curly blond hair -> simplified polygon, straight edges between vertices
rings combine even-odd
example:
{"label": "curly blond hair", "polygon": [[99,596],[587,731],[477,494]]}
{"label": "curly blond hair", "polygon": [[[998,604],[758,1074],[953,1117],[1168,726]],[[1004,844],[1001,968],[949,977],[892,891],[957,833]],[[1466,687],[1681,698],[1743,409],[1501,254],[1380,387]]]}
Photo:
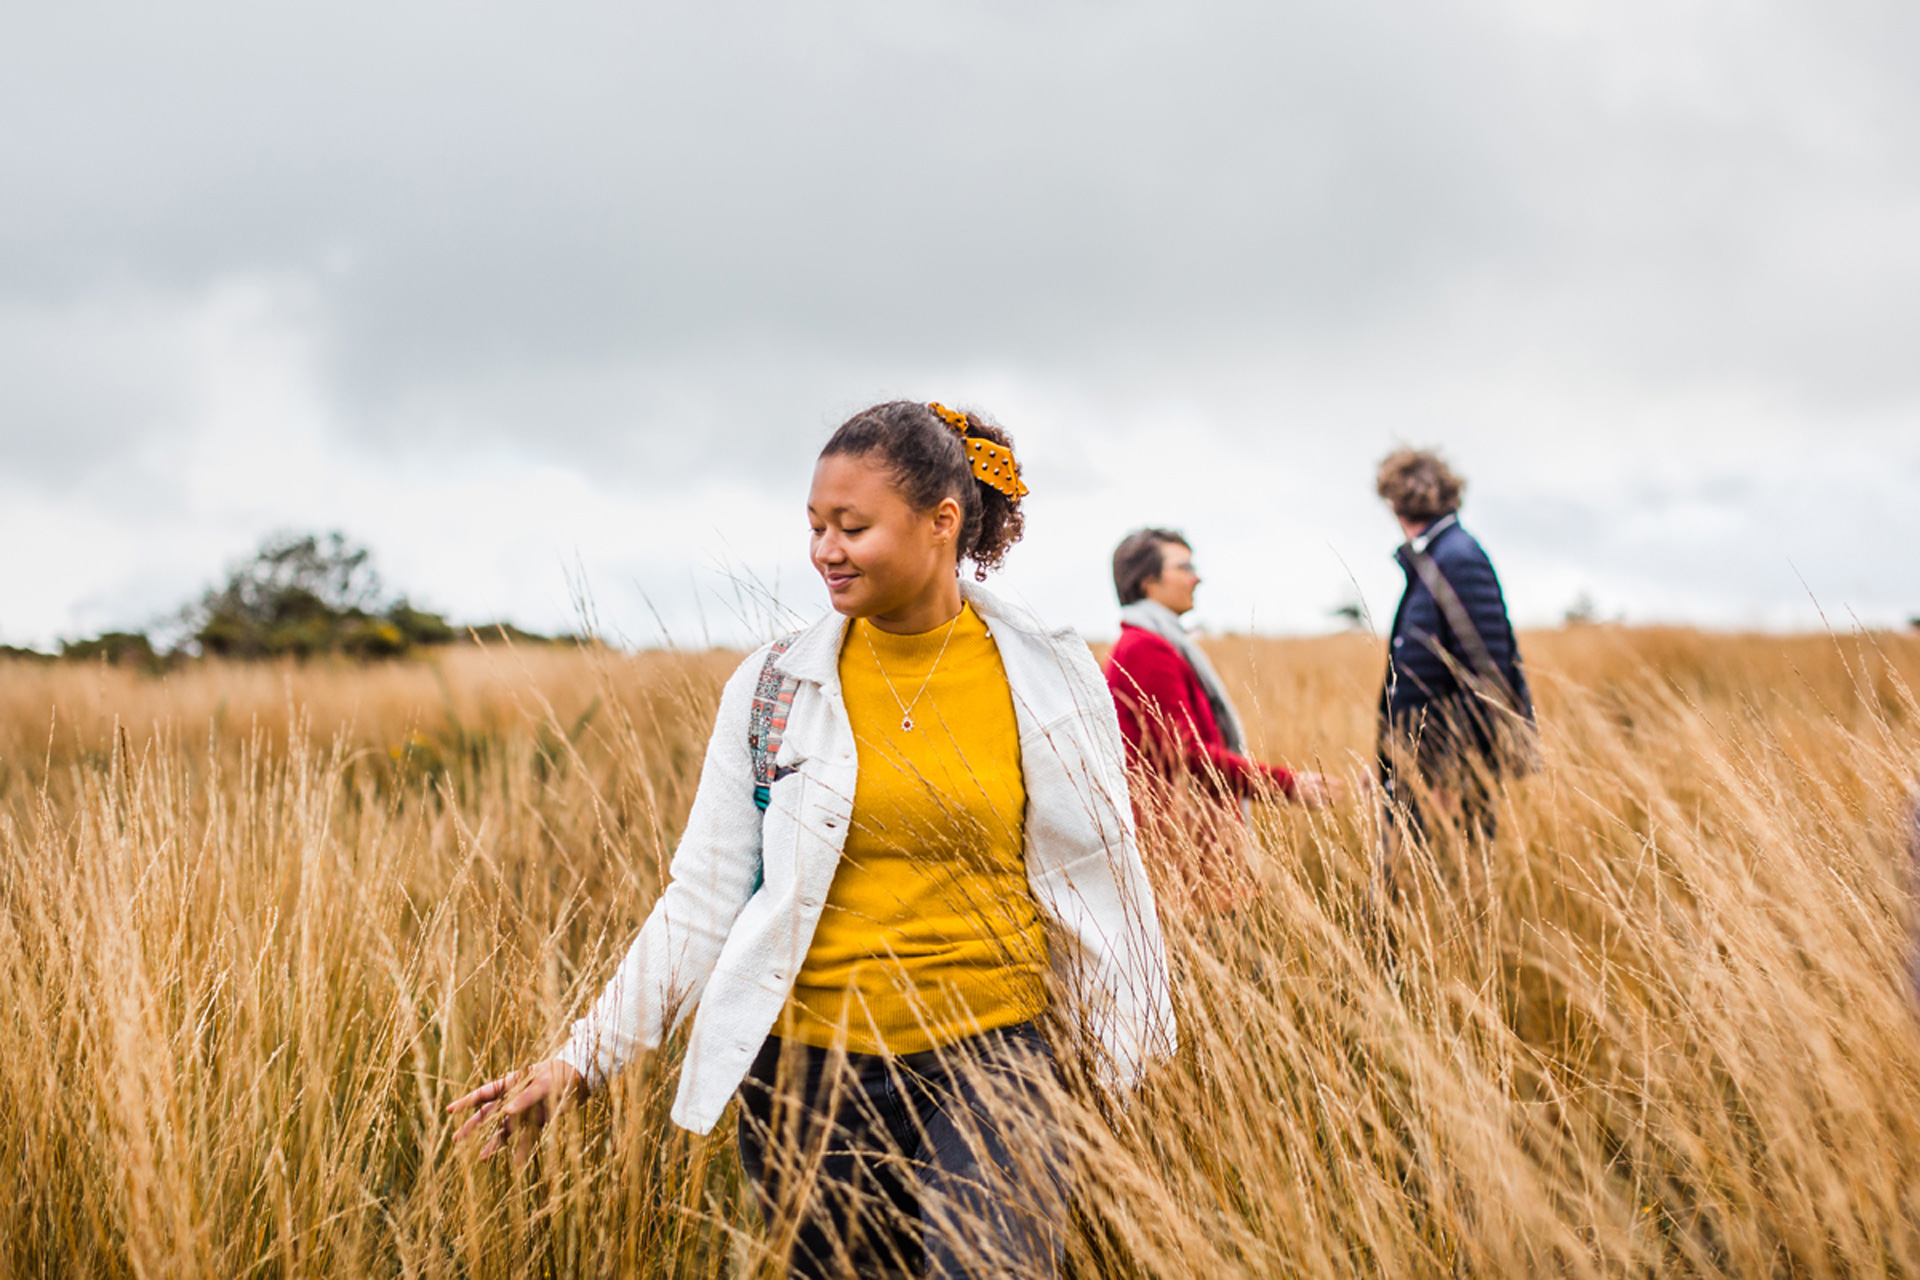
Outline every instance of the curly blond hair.
{"label": "curly blond hair", "polygon": [[1379,463],[1376,486],[1379,496],[1389,504],[1397,517],[1410,523],[1432,522],[1460,508],[1465,483],[1435,451],[1403,448],[1391,453]]}

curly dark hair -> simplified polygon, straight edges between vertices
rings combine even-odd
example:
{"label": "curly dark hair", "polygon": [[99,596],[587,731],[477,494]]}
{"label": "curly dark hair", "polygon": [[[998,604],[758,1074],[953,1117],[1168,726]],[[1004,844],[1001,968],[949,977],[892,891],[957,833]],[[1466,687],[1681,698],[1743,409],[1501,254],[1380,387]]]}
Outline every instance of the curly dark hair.
{"label": "curly dark hair", "polygon": [[1431,522],[1457,510],[1461,504],[1465,483],[1434,450],[1403,448],[1390,453],[1379,465],[1376,480],[1377,492],[1389,505],[1398,517],[1413,523]]}
{"label": "curly dark hair", "polygon": [[[866,408],[841,424],[823,448],[819,456],[882,457],[901,495],[918,511],[932,510],[943,498],[952,497],[960,504],[964,519],[958,543],[959,559],[975,564],[975,580],[984,581],[988,572],[999,568],[1025,530],[1020,501],[975,478],[960,434],[941,420],[926,403],[893,401]],[[991,441],[1013,451],[1013,440],[1005,430],[967,412],[965,438]]]}

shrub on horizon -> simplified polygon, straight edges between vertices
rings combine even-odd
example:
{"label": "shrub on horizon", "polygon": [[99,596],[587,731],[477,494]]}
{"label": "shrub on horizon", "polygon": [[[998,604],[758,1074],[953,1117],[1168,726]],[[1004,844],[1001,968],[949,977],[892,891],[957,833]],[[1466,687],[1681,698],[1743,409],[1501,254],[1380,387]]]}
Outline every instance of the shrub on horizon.
{"label": "shrub on horizon", "polygon": [[136,667],[151,671],[161,670],[167,665],[166,658],[155,649],[149,636],[144,632],[109,631],[92,638],[61,642],[60,658],[69,661],[97,661],[113,666]]}
{"label": "shrub on horizon", "polygon": [[222,587],[211,589],[182,615],[192,641],[201,654],[233,658],[314,657],[336,653],[362,659],[402,657],[415,647],[452,643],[457,633],[444,617],[415,607],[406,596],[387,602],[369,550],[336,531],[326,535],[284,534],[268,537],[252,558],[234,567]]}

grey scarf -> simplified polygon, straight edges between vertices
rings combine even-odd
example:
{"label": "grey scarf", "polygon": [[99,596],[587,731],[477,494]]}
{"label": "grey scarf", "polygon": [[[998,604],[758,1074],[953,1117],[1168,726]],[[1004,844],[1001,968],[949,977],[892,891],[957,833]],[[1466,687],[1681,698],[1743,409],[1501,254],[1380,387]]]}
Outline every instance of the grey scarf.
{"label": "grey scarf", "polygon": [[1220,678],[1205,654],[1187,632],[1174,612],[1155,601],[1143,599],[1121,607],[1121,621],[1149,632],[1171,643],[1197,675],[1204,689],[1227,748],[1237,754],[1245,751],[1245,737],[1241,719],[1228,697]]}

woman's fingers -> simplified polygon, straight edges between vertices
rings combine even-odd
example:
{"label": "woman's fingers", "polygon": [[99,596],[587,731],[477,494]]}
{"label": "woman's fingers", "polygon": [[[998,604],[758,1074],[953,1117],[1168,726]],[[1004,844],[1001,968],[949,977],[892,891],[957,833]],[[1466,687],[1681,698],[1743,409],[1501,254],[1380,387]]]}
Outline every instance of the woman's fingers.
{"label": "woman's fingers", "polygon": [[489,1082],[449,1105],[449,1112],[473,1106],[474,1112],[453,1136],[456,1144],[481,1125],[492,1123],[495,1129],[479,1153],[481,1158],[491,1157],[511,1144],[516,1164],[523,1164],[531,1155],[533,1142],[546,1124],[574,1100],[585,1095],[584,1081],[576,1069],[555,1059]]}
{"label": "woman's fingers", "polygon": [[553,1091],[553,1081],[548,1073],[536,1069],[525,1075],[523,1086],[502,1101],[497,1096],[485,1102],[454,1136],[456,1142],[476,1127],[491,1121],[496,1127],[478,1155],[488,1159],[512,1144],[516,1164],[523,1164],[530,1156],[532,1142],[553,1113],[548,1101]]}
{"label": "woman's fingers", "polygon": [[[490,1158],[501,1151],[510,1137],[518,1138],[530,1130],[537,1131],[539,1124],[514,1124],[520,1111],[515,1110],[512,1102],[489,1110],[495,1120],[495,1124],[487,1141],[478,1153],[481,1159]],[[477,1116],[467,1124],[469,1128],[480,1123],[483,1117]],[[522,1093],[519,1097],[526,1097],[531,1090]]]}
{"label": "woman's fingers", "polygon": [[511,1083],[518,1073],[511,1073],[507,1075],[486,1083],[448,1104],[447,1111],[451,1113],[473,1106],[490,1102],[498,1097]]}
{"label": "woman's fingers", "polygon": [[523,1167],[531,1157],[534,1142],[552,1114],[548,1101],[551,1090],[551,1079],[544,1075],[537,1075],[501,1109],[498,1129],[483,1155],[492,1155],[511,1145],[514,1167]]}
{"label": "woman's fingers", "polygon": [[510,1134],[513,1147],[513,1163],[516,1168],[523,1168],[532,1156],[534,1143],[543,1128],[548,1117],[548,1111],[544,1107],[527,1117],[524,1122],[511,1127]]}
{"label": "woman's fingers", "polygon": [[1296,797],[1309,808],[1318,808],[1337,804],[1345,799],[1348,788],[1344,781],[1332,775],[1316,773],[1301,774],[1296,787]]}
{"label": "woman's fingers", "polygon": [[462,1141],[498,1108],[501,1095],[511,1087],[518,1073],[510,1074],[487,1083],[449,1104],[447,1110],[450,1115],[466,1108],[475,1108],[474,1114],[467,1119],[454,1134],[453,1139],[455,1143]]}
{"label": "woman's fingers", "polygon": [[464,1140],[470,1133],[484,1124],[499,1108],[499,1102],[489,1102],[480,1106],[476,1112],[466,1120],[454,1134],[452,1141],[456,1144]]}

